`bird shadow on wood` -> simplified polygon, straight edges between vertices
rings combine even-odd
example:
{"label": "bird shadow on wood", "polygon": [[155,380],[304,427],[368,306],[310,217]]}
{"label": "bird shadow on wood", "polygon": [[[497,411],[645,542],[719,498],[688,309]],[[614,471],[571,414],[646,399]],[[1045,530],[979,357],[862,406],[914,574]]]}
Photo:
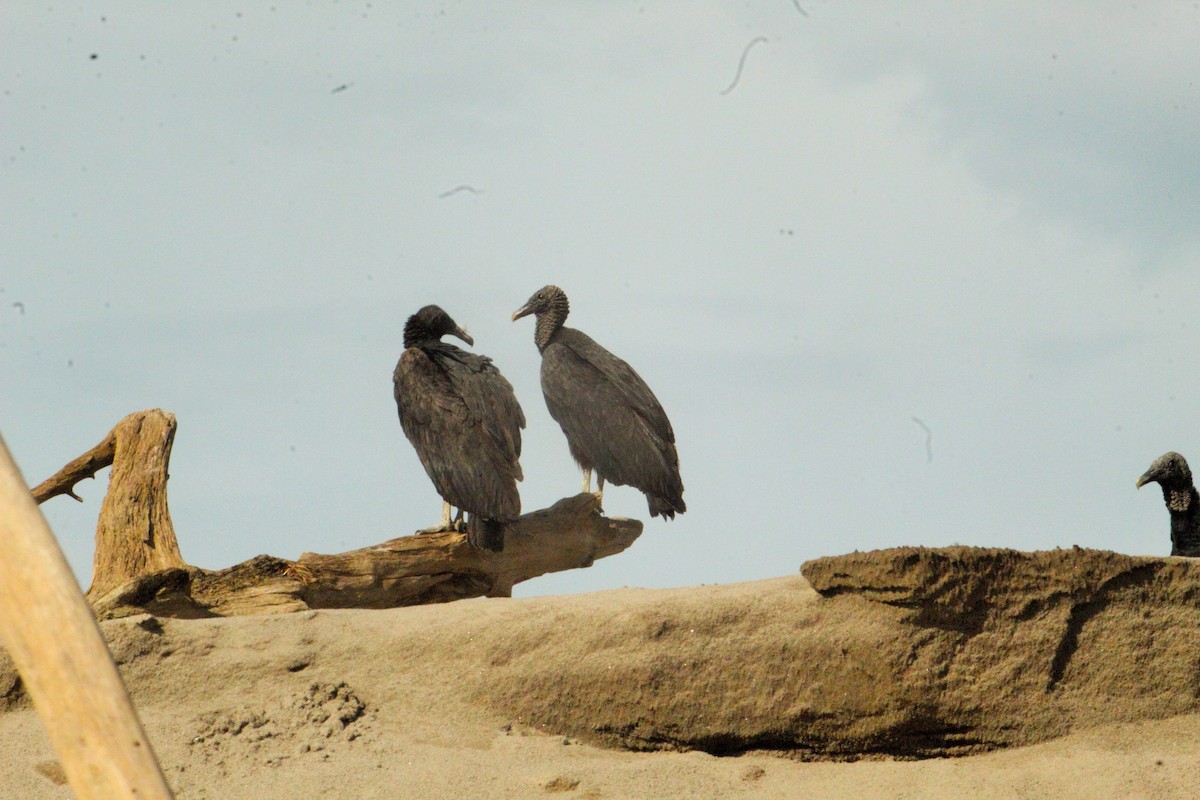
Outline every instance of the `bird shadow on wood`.
{"label": "bird shadow on wood", "polygon": [[508,597],[516,584],[547,573],[591,566],[595,560],[624,551],[641,535],[643,525],[639,520],[603,517],[594,494],[584,493],[562,499],[547,508],[527,513],[505,528],[505,549],[497,554],[470,547],[463,532],[447,532],[405,536],[340,554],[303,553],[296,561],[265,555],[216,571],[190,566],[182,558],[167,505],[169,456],[177,425],[174,415],[157,408],[129,414],[98,444],[31,490],[38,504],[61,494],[80,499],[73,491],[77,483],[111,465],[110,483],[98,518],[92,584],[85,596],[101,620],[143,613],[181,618],[266,614],[323,608],[384,608],[442,602],[473,597]]}

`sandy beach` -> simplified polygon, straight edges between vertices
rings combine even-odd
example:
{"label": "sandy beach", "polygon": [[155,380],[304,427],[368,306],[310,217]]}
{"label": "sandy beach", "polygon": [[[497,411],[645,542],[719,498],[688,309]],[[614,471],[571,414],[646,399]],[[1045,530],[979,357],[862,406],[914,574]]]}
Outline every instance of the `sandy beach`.
{"label": "sandy beach", "polygon": [[[790,629],[798,649],[783,649],[801,675],[814,648],[807,636],[820,623],[823,636],[877,636],[879,623],[857,598],[825,600],[799,575],[764,581],[673,590],[624,589],[583,595],[521,599],[483,599],[391,610],[312,611],[271,616],[197,620],[160,619],[144,615],[102,624],[172,787],[180,798],[526,798],[547,795],[587,798],[859,797],[864,798],[1161,798],[1190,796],[1200,782],[1200,715],[1104,722],[1101,715],[1050,741],[953,758],[908,759],[881,755],[823,760],[793,749],[740,749],[727,738],[725,757],[661,740],[657,749],[636,750],[620,746],[621,733],[606,715],[618,714],[627,691],[634,691],[646,707],[645,730],[653,729],[655,713],[676,715],[672,701],[695,708],[696,719],[679,723],[702,727],[752,700],[768,713],[794,714],[793,701],[760,682],[763,667],[739,659]],[[34,710],[13,686],[9,671],[7,707],[0,720],[0,797],[34,800],[70,797]],[[639,675],[644,659],[683,666],[659,668],[657,685],[625,676],[608,686],[602,676],[628,669]],[[708,670],[719,663],[733,682],[719,687]],[[547,702],[575,720],[553,725]],[[1130,716],[1111,698],[1113,720]],[[849,608],[849,616],[828,615],[833,607]],[[732,696],[729,686],[744,686],[742,696]]]}

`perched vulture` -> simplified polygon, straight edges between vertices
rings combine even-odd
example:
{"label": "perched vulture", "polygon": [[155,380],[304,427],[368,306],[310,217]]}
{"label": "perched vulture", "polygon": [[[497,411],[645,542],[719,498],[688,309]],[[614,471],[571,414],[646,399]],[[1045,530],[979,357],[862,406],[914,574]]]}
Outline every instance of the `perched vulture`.
{"label": "perched vulture", "polygon": [[1156,459],[1147,471],[1138,478],[1136,485],[1140,488],[1147,483],[1156,482],[1160,485],[1171,520],[1171,556],[1200,557],[1200,499],[1194,486],[1191,473],[1186,460],[1179,453],[1169,452]]}
{"label": "perched vulture", "polygon": [[541,384],[549,413],[560,424],[571,454],[583,472],[583,491],[590,492],[592,470],[596,472],[598,497],[602,497],[605,482],[636,487],[646,496],[650,514],[670,519],[686,510],[673,429],[663,408],[644,380],[627,364],[580,331],[564,326],[569,310],[567,295],[557,286],[547,286],[535,293],[513,316],[513,321],[530,314],[536,315],[535,342],[541,354]]}
{"label": "perched vulture", "polygon": [[473,346],[473,339],[440,307],[429,304],[411,316],[404,325],[404,350],[393,373],[394,393],[401,425],[443,502],[441,523],[422,532],[444,531],[458,528],[450,519],[451,505],[468,514],[467,537],[471,545],[495,552],[504,550],[504,525],[517,519],[521,511],[517,482],[523,478],[519,460],[525,418],[511,386],[488,357],[472,353],[440,340],[449,333]]}

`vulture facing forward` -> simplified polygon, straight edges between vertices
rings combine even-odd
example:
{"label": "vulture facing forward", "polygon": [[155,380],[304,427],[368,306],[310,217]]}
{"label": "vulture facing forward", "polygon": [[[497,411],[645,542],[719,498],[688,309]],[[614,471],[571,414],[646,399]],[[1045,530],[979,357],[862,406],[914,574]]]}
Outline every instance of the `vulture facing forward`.
{"label": "vulture facing forward", "polygon": [[627,364],[580,331],[562,325],[569,313],[568,297],[557,286],[547,286],[537,292],[513,316],[513,321],[530,314],[536,315],[535,342],[541,354],[541,383],[548,410],[563,430],[571,454],[583,472],[583,491],[590,492],[592,470],[596,471],[598,496],[602,498],[604,482],[636,487],[646,495],[651,516],[670,518],[686,511],[674,433],[663,408],[642,378]]}
{"label": "vulture facing forward", "polygon": [[488,357],[465,351],[439,339],[448,333],[473,346],[473,339],[440,307],[429,304],[411,316],[404,325],[404,349],[393,374],[394,390],[401,426],[443,501],[441,523],[422,532],[448,531],[457,527],[450,519],[451,505],[468,514],[467,539],[471,545],[497,553],[504,549],[503,527],[521,514],[517,484],[523,477],[519,461],[524,416],[510,385]]}
{"label": "vulture facing forward", "polygon": [[1147,483],[1158,482],[1171,518],[1171,556],[1200,557],[1200,499],[1194,486],[1191,473],[1186,460],[1179,453],[1169,452],[1156,459],[1148,470],[1138,478],[1136,485],[1140,488]]}

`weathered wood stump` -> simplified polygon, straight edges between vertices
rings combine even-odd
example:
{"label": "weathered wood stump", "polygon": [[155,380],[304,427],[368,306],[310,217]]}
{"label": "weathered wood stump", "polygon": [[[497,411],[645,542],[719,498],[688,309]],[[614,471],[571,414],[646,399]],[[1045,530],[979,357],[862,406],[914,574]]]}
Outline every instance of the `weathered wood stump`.
{"label": "weathered wood stump", "polygon": [[601,516],[595,496],[585,493],[562,499],[549,508],[529,513],[505,529],[505,550],[498,554],[472,549],[461,532],[410,535],[339,555],[305,553],[296,561],[262,555],[226,569],[211,571],[188,565],[181,556],[167,505],[168,466],[176,425],[175,416],[157,409],[127,415],[100,443],[32,490],[37,503],[62,494],[77,498],[74,485],[107,466],[113,467],[97,526],[93,581],[86,598],[101,619],[149,612],[160,616],[201,617],[274,613],[319,608],[380,608],[439,602],[478,596],[507,597],[515,584],[546,573],[590,566],[596,559],[624,551],[641,535],[641,521]]}
{"label": "weathered wood stump", "polygon": [[112,465],[109,487],[101,507],[97,526],[92,585],[87,593],[89,601],[145,574],[187,567],[181,556],[169,512],[167,498],[168,464],[177,424],[174,415],[157,409],[129,414],[115,426],[102,441],[35,488],[32,493],[38,504],[62,493],[81,501],[74,491],[75,485],[85,477],[92,477],[102,468]]}

